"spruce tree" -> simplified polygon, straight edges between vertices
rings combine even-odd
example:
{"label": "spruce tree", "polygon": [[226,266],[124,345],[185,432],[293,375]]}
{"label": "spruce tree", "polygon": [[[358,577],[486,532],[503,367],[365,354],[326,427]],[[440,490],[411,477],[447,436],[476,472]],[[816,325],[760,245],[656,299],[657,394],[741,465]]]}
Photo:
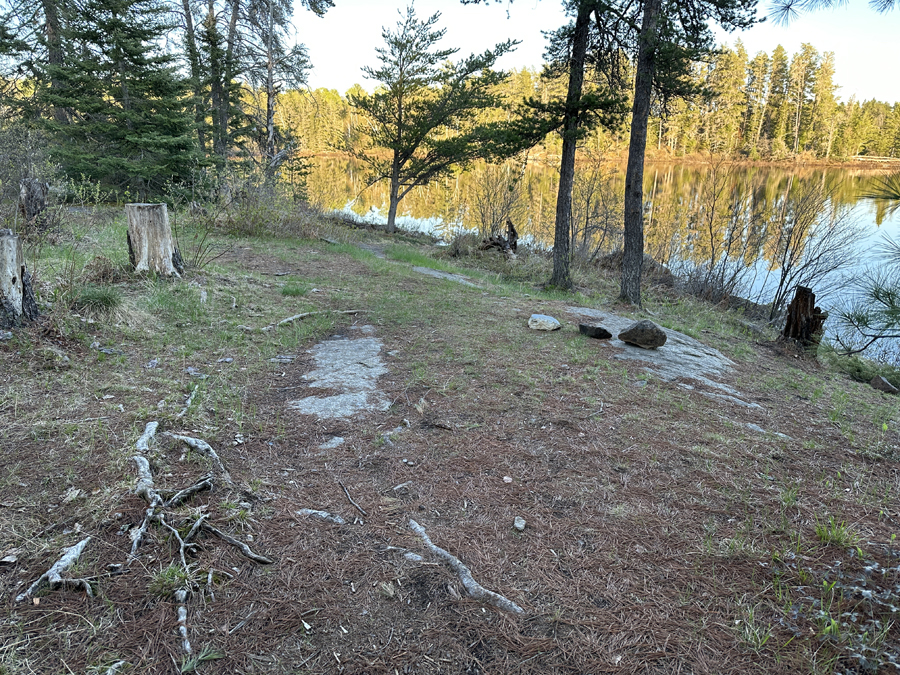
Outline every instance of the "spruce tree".
{"label": "spruce tree", "polygon": [[55,115],[45,122],[55,137],[54,158],[69,177],[93,180],[142,200],[161,190],[167,182],[180,182],[187,178],[198,157],[192,135],[192,126],[186,82],[178,75],[171,55],[164,53],[160,46],[161,39],[170,27],[165,20],[164,8],[153,0],[86,0],[79,12],[71,15],[61,38],[66,57],[61,65],[46,65],[44,76],[56,86],[43,88],[38,95],[41,101],[64,115]]}

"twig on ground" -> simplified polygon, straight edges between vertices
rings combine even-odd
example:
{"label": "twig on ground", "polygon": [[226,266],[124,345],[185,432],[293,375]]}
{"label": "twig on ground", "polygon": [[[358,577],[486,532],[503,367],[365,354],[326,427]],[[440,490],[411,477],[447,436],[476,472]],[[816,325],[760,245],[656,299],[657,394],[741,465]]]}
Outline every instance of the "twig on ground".
{"label": "twig on ground", "polygon": [[424,528],[411,518],[409,522],[412,530],[422,538],[427,548],[446,563],[457,575],[470,597],[494,606],[502,610],[522,615],[525,611],[519,606],[505,597],[483,587],[475,581],[466,565],[447,551],[435,545],[427,534]]}
{"label": "twig on ground", "polygon": [[46,572],[40,577],[23,593],[16,597],[16,602],[20,602],[29,597],[46,582],[52,590],[61,587],[83,589],[89,597],[93,597],[93,593],[89,583],[83,579],[63,579],[61,574],[76,563],[91,537],[87,537],[78,543],[66,549],[58,561]]}
{"label": "twig on ground", "polygon": [[234,484],[229,473],[214,449],[205,441],[198,439],[177,434],[169,433],[168,435],[174,439],[182,442],[191,448],[207,455],[214,463],[219,472],[227,483]]}
{"label": "twig on ground", "polygon": [[185,604],[187,599],[187,590],[181,589],[175,593],[175,598],[179,605],[177,609],[178,625],[178,630],[182,640],[182,646],[185,653],[191,654],[192,651],[188,636],[187,625],[187,609]]}
{"label": "twig on ground", "polygon": [[345,485],[339,480],[339,485],[343,490],[345,494],[350,502],[364,517],[368,517],[367,513],[358,503],[354,501]]}
{"label": "twig on ground", "polygon": [[257,554],[246,544],[235,539],[229,535],[208,523],[204,522],[201,527],[205,530],[214,534],[228,543],[236,547],[248,558],[256,562],[263,564],[272,564],[273,560],[261,555]]}
{"label": "twig on ground", "polygon": [[135,449],[141,452],[149,452],[149,443],[155,434],[158,427],[158,422],[153,421],[146,424],[145,430],[136,442]]}
{"label": "twig on ground", "polygon": [[278,327],[283,325],[315,315],[330,314],[354,314],[363,313],[367,310],[346,310],[342,311],[329,310],[315,311],[307,312],[295,315],[282,320],[273,326]]}

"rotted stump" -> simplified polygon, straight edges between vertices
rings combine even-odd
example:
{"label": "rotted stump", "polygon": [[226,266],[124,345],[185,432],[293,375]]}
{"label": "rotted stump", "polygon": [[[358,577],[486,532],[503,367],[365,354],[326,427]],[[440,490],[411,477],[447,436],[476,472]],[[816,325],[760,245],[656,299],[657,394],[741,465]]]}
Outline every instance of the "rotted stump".
{"label": "rotted stump", "polygon": [[788,307],[785,327],[782,334],[784,338],[793,340],[805,347],[816,347],[820,342],[823,334],[825,321],[828,317],[828,313],[815,306],[815,295],[809,287],[797,286],[794,297]]}
{"label": "rotted stump", "polygon": [[24,319],[35,320],[38,316],[38,310],[29,273],[26,268],[21,239],[9,229],[0,229],[0,328],[11,328],[20,324]]}

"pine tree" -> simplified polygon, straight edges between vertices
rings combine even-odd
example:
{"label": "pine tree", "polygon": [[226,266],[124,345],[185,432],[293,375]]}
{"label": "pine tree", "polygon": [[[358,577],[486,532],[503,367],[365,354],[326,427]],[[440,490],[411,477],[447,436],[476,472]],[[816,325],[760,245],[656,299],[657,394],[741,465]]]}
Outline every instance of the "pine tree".
{"label": "pine tree", "polygon": [[[350,103],[369,125],[368,133],[374,147],[358,150],[356,154],[370,165],[372,182],[384,179],[390,180],[388,231],[394,231],[398,202],[415,187],[425,185],[454,168],[495,153],[495,146],[491,143],[496,130],[477,123],[478,113],[501,104],[495,89],[505,78],[505,74],[491,70],[497,59],[513,48],[515,43],[508,41],[481,55],[472,55],[455,64],[446,60],[458,50],[436,48],[446,31],[435,28],[440,16],[438,12],[423,22],[416,17],[413,7],[409,6],[397,25],[396,33],[383,28],[385,47],[377,49],[381,64],[378,68],[364,67],[365,76],[382,83],[373,95],[358,93],[350,95]],[[383,148],[389,151],[387,159],[374,148]]]}
{"label": "pine tree", "polygon": [[72,16],[62,35],[62,43],[67,55],[63,65],[46,65],[47,80],[56,84],[56,88],[44,87],[39,96],[46,104],[65,113],[63,121],[56,117],[45,122],[57,140],[54,155],[68,176],[98,181],[115,189],[130,191],[140,199],[161,190],[168,181],[178,182],[187,178],[198,157],[192,137],[192,127],[185,81],[177,75],[173,56],[162,52],[158,39],[167,31],[163,8],[152,0],[86,0],[80,12]]}

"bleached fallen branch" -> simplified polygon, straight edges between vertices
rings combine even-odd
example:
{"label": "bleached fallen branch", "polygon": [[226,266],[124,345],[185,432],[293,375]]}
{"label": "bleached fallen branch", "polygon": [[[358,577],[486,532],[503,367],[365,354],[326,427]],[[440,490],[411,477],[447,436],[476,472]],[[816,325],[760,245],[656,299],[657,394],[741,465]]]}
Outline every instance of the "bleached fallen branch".
{"label": "bleached fallen branch", "polygon": [[224,480],[230,484],[234,484],[228,471],[214,449],[205,441],[198,439],[177,434],[169,433],[169,436],[208,456],[213,462]]}
{"label": "bleached fallen branch", "polygon": [[158,422],[153,421],[146,424],[145,431],[136,442],[135,446],[137,451],[144,452],[149,452],[149,443],[155,434],[158,426]]}
{"label": "bleached fallen branch", "polygon": [[310,316],[328,314],[354,314],[363,313],[367,310],[346,310],[342,311],[330,310],[326,310],[322,311],[312,311],[299,314],[283,319],[273,326],[278,327],[309,317]]}
{"label": "bleached fallen branch", "polygon": [[204,522],[201,526],[203,529],[214,534],[228,543],[236,547],[249,559],[262,564],[273,564],[272,560],[264,556],[257,554],[246,544],[237,540],[214,526]]}
{"label": "bleached fallen branch", "polygon": [[46,572],[40,577],[23,593],[16,597],[16,602],[20,602],[29,597],[46,582],[52,590],[61,587],[83,589],[89,597],[93,597],[93,593],[89,583],[83,579],[64,579],[61,575],[76,562],[92,537],[87,537],[78,543],[66,549],[58,561]]}
{"label": "bleached fallen branch", "polygon": [[523,615],[524,611],[520,606],[501,595],[486,589],[474,580],[468,567],[447,551],[437,546],[433,543],[423,527],[411,518],[410,523],[411,529],[422,538],[427,548],[434,554],[446,563],[457,575],[470,597],[485,603],[490,604],[502,610]]}

